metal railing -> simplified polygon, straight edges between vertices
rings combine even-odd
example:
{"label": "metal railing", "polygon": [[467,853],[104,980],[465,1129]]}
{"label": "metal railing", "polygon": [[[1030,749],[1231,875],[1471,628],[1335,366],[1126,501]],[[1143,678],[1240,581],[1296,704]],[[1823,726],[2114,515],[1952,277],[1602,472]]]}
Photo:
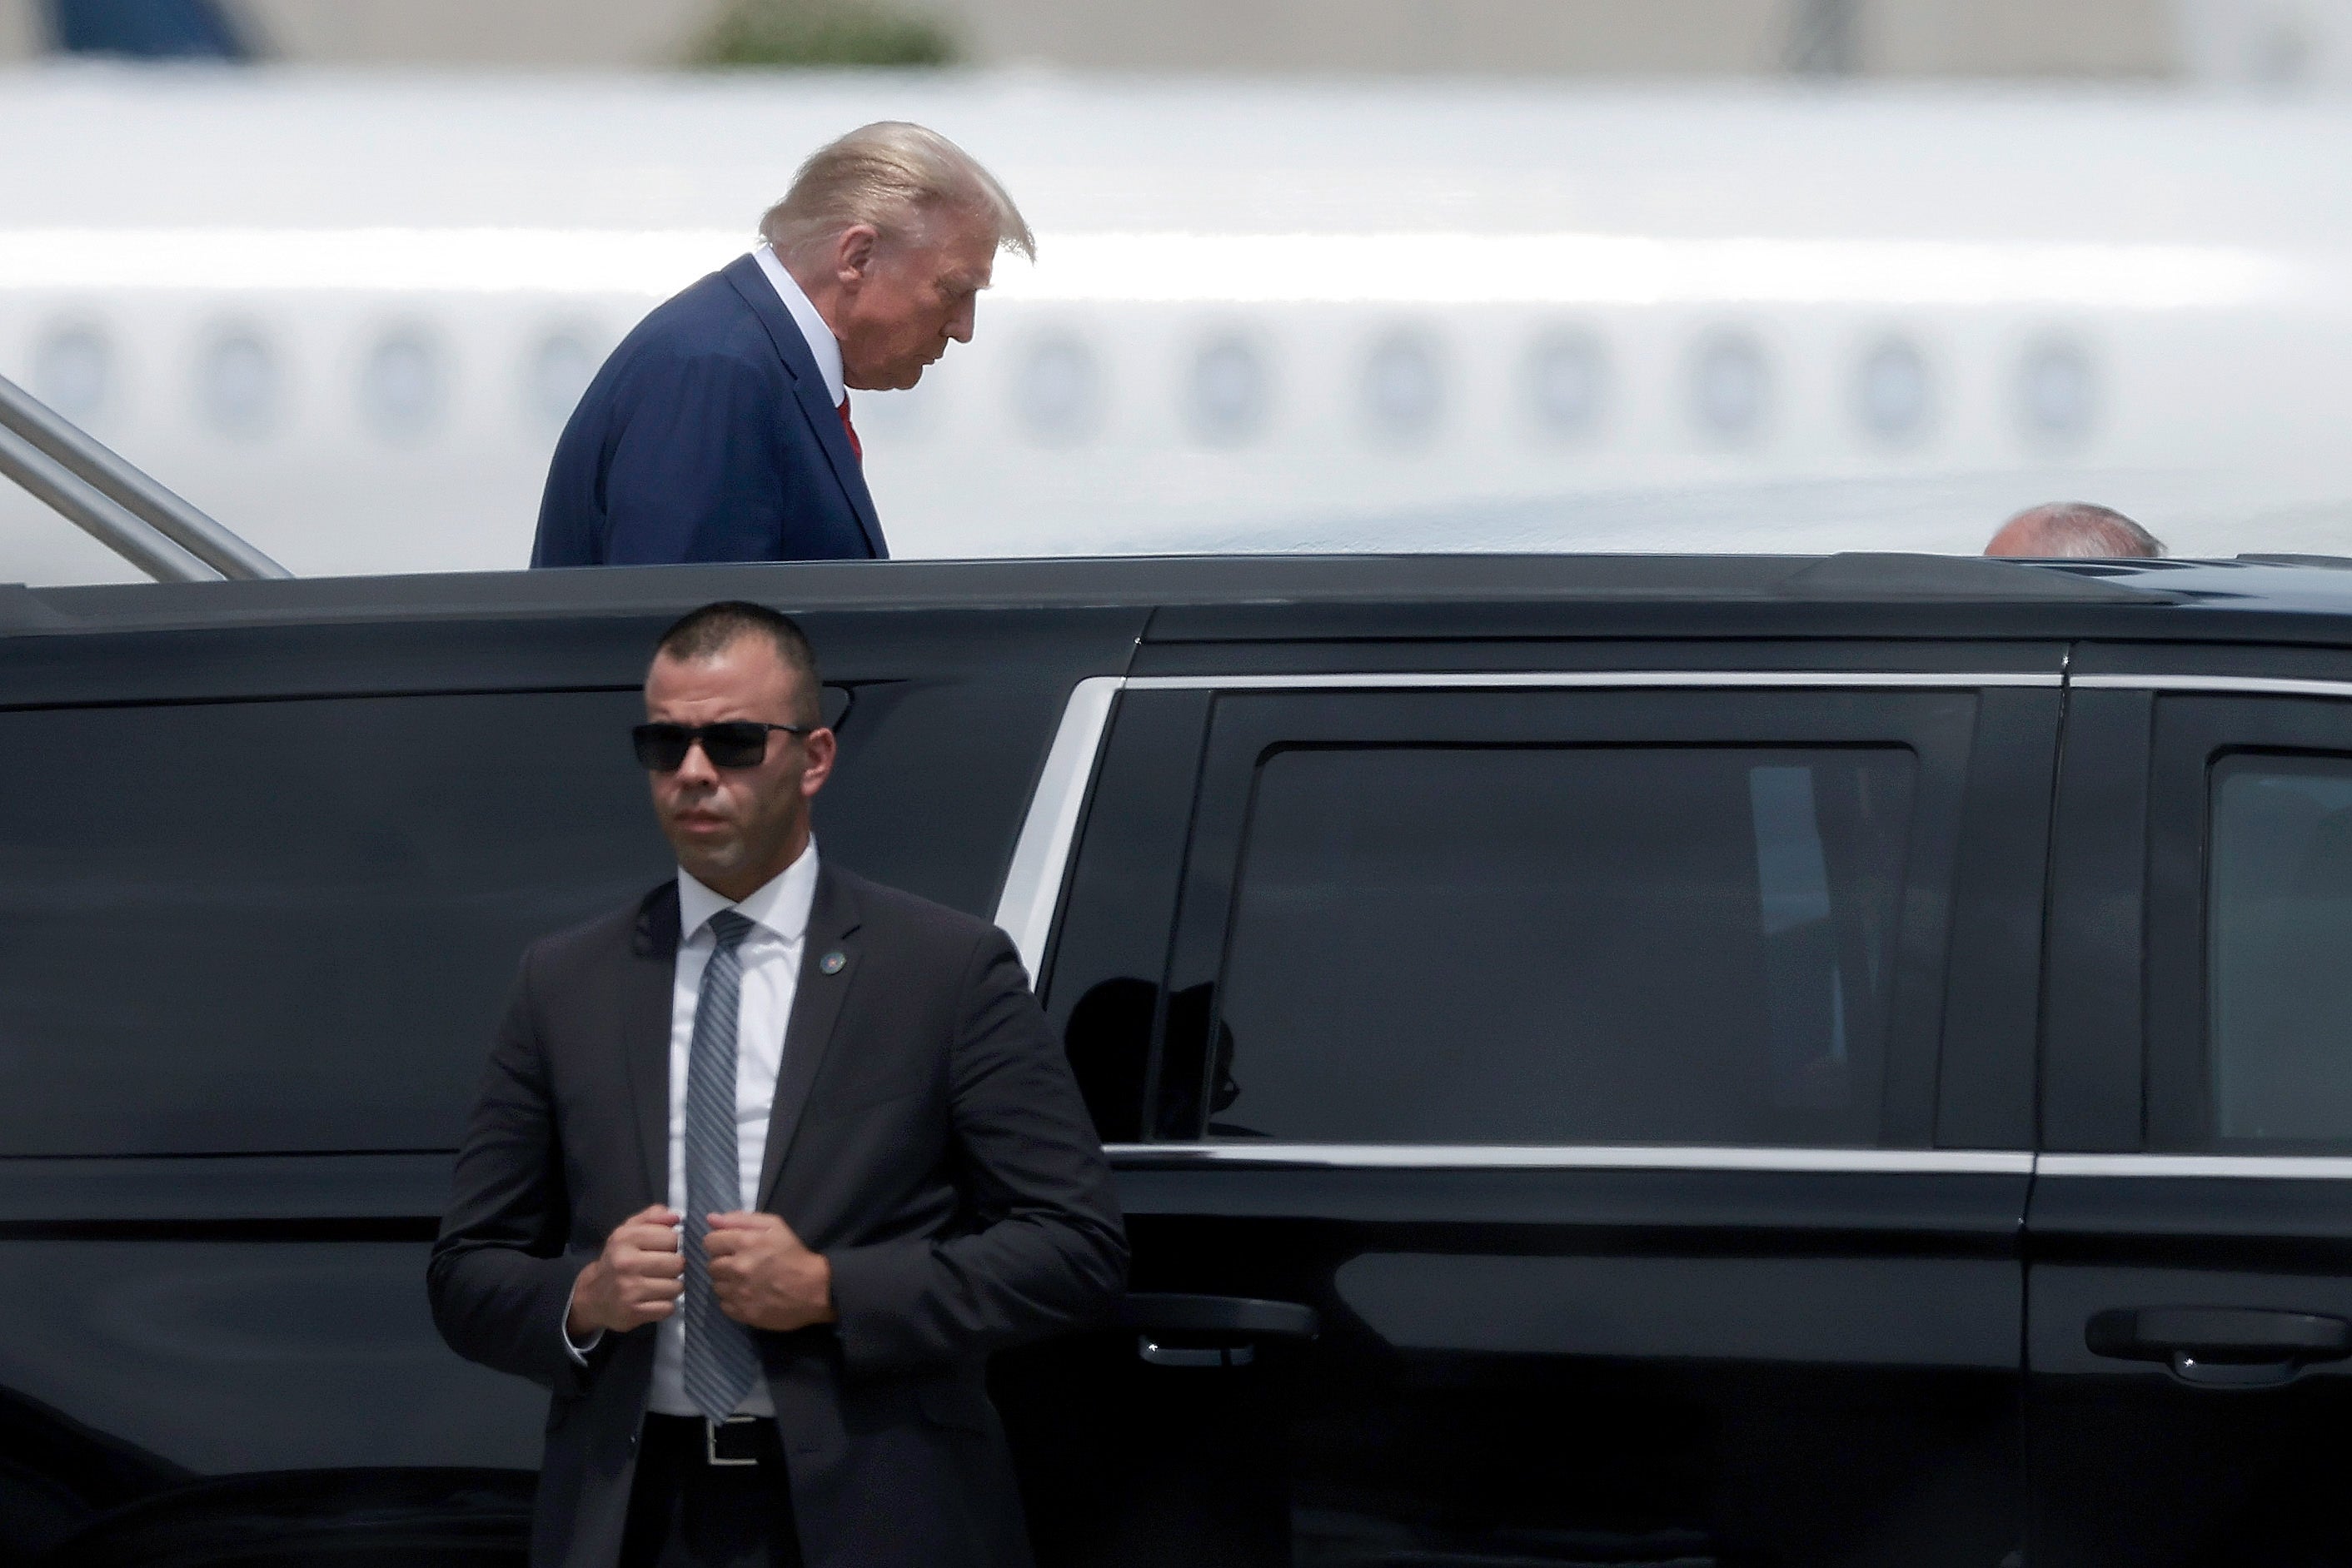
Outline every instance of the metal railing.
{"label": "metal railing", "polygon": [[293,575],[281,565],[131,464],[5,377],[0,377],[0,473],[158,581],[284,579]]}

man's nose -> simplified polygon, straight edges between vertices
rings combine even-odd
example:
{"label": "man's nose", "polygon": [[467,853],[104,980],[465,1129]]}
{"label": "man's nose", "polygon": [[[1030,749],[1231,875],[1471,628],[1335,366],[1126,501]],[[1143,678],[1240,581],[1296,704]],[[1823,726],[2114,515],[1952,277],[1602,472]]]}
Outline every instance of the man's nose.
{"label": "man's nose", "polygon": [[717,771],[710,762],[698,738],[690,742],[686,755],[675,773],[676,781],[682,785],[706,786],[717,782]]}
{"label": "man's nose", "polygon": [[947,329],[947,336],[958,342],[968,343],[972,340],[976,311],[975,302],[967,300],[951,314]]}

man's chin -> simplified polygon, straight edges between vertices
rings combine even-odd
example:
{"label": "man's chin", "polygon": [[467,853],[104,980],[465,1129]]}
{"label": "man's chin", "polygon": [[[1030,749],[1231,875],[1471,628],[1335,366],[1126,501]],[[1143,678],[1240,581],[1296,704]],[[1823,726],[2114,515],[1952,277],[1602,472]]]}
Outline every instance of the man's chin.
{"label": "man's chin", "polygon": [[674,841],[673,848],[679,865],[692,876],[709,885],[740,869],[746,858],[740,842],[719,845]]}
{"label": "man's chin", "polygon": [[928,366],[928,362],[917,364],[911,368],[844,378],[845,387],[854,392],[905,391],[915,388]]}

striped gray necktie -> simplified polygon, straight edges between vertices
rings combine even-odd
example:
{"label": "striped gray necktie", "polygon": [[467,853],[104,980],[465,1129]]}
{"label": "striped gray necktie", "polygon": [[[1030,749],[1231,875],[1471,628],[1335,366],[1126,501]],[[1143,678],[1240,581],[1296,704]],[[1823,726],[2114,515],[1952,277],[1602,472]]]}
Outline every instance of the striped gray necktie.
{"label": "striped gray necktie", "polygon": [[743,1207],[737,1128],[739,1021],[741,962],[738,946],[753,924],[740,913],[725,909],[710,917],[716,945],[701,979],[691,1039],[685,1120],[686,1181],[683,1385],[689,1400],[710,1420],[723,1421],[734,1412],[759,1375],[759,1357],[749,1329],[722,1314],[709,1277],[706,1241],[709,1215]]}

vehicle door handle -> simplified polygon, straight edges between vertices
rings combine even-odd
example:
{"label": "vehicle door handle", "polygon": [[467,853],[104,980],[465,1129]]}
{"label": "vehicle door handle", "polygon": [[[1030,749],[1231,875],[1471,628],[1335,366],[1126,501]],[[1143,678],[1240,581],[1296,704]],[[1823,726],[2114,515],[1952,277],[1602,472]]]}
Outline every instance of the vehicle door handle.
{"label": "vehicle door handle", "polygon": [[2256,1387],[2289,1382],[2305,1364],[2352,1357],[2352,1322],[2341,1318],[2287,1311],[2236,1308],[2162,1307],[2110,1309],[2093,1315],[2085,1329],[2085,1344],[2094,1354],[2109,1358],[2164,1362],[2183,1381],[2214,1386]]}
{"label": "vehicle door handle", "polygon": [[1115,1315],[1118,1325],[1138,1331],[1138,1355],[1148,1364],[1166,1367],[1234,1367],[1254,1363],[1259,1340],[1312,1340],[1320,1330],[1316,1310],[1298,1303],[1261,1299],[1167,1292],[1133,1292],[1122,1299]]}

